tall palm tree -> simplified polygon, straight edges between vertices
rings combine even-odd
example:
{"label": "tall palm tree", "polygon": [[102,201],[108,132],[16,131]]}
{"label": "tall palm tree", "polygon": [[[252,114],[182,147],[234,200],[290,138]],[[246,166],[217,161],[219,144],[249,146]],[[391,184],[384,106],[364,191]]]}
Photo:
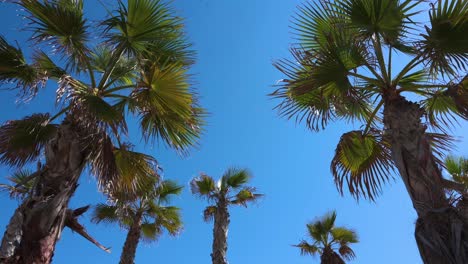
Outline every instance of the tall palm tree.
{"label": "tall palm tree", "polygon": [[301,255],[310,255],[314,256],[319,253],[322,264],[344,264],[346,260],[350,260],[355,258],[355,252],[350,248],[350,244],[358,242],[357,234],[352,230],[342,227],[335,227],[336,212],[334,211],[324,216],[322,219],[320,219],[312,222],[306,225],[307,227],[308,235],[312,240],[312,245],[305,240],[303,240],[298,244],[293,246],[300,248]]}
{"label": "tall palm tree", "polygon": [[[468,263],[468,225],[449,203],[445,195],[445,187],[437,154],[450,145],[450,138],[444,131],[459,118],[468,120],[468,2],[463,0],[443,0],[427,5],[426,1],[396,0],[343,0],[331,1],[323,0],[305,4],[299,7],[294,24],[299,42],[292,47],[293,60],[280,60],[275,65],[285,76],[272,96],[281,100],[277,108],[282,116],[306,122],[308,128],[314,131],[323,130],[330,121],[342,120],[364,124],[361,128],[342,135],[331,163],[331,170],[340,193],[347,187],[355,197],[364,197],[372,200],[379,194],[384,183],[388,181],[393,169],[397,169],[405,185],[418,216],[415,235],[421,255],[425,263]],[[416,22],[422,8],[428,6],[428,23]],[[392,67],[398,62],[404,62],[406,57],[410,61],[399,68]],[[431,133],[426,130],[429,125],[433,131],[444,133]]]}
{"label": "tall palm tree", "polygon": [[212,251],[211,256],[213,264],[228,264],[226,256],[227,250],[227,234],[230,221],[230,216],[228,207],[232,205],[241,205],[247,207],[248,202],[253,202],[259,199],[263,195],[257,193],[255,188],[246,185],[252,175],[245,169],[229,168],[217,182],[210,176],[203,174],[195,178],[191,182],[191,189],[192,193],[205,199],[211,203],[204,211],[203,216],[205,221],[209,221],[214,220],[213,237]]}
{"label": "tall palm tree", "polygon": [[140,239],[149,242],[157,240],[165,229],[171,235],[175,235],[179,233],[182,228],[182,223],[179,208],[172,206],[167,206],[171,196],[180,194],[182,187],[170,180],[166,180],[154,185],[147,185],[141,190],[136,199],[130,200],[120,199],[121,195],[117,195],[118,199],[110,205],[106,204],[100,204],[96,206],[94,213],[93,222],[117,223],[128,231],[120,260],[120,264],[133,264]]}
{"label": "tall palm tree", "polygon": [[45,164],[31,176],[35,181],[33,190],[20,206],[11,219],[3,238],[0,259],[1,263],[50,263],[56,243],[60,236],[68,203],[76,188],[78,180],[86,168],[96,177],[100,190],[110,193],[112,189],[127,189],[130,194],[135,185],[128,185],[132,178],[139,178],[138,185],[143,185],[152,177],[153,157],[132,150],[127,131],[127,118],[137,117],[143,139],[149,143],[160,140],[183,154],[198,141],[204,110],[198,106],[196,96],[190,88],[190,77],[187,72],[193,61],[193,54],[185,37],[181,18],[175,15],[167,4],[159,0],[140,0],[116,1],[115,11],[103,12],[108,15],[96,24],[91,24],[83,12],[84,0],[18,0],[13,2],[21,7],[28,22],[24,25],[32,34],[30,40],[34,44],[31,61],[25,58],[21,49],[0,37],[0,81],[6,82],[1,86],[18,90],[20,98],[32,99],[49,82],[56,82],[56,97],[50,101],[57,105],[57,113],[36,113],[22,119],[9,121],[0,127],[0,161],[12,167],[21,167],[33,161],[40,160]]}
{"label": "tall palm tree", "polygon": [[[8,178],[9,183],[5,184],[0,184],[0,191],[4,191],[9,193],[10,198],[20,200],[20,201],[26,198],[28,194],[32,191],[34,186],[33,179],[30,179],[32,172],[25,170],[19,170],[9,177]],[[64,222],[64,227],[70,228],[73,232],[77,233],[101,249],[109,253],[110,253],[110,248],[105,247],[101,244],[90,235],[88,233],[83,225],[78,222],[78,217],[84,214],[89,209],[89,205],[75,209],[67,209]]]}

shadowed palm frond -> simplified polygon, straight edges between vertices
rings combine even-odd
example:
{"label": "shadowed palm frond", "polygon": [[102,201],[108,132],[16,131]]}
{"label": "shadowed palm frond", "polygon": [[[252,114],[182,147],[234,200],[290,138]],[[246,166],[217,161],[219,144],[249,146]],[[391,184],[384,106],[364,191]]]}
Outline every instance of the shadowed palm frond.
{"label": "shadowed palm frond", "polygon": [[181,232],[183,227],[182,220],[180,213],[180,208],[172,206],[167,206],[169,207],[159,207],[156,217],[155,224],[159,226],[165,230],[171,235],[174,236],[180,233]]}
{"label": "shadowed palm frond", "polygon": [[459,72],[456,70],[466,70],[468,61],[468,2],[464,0],[442,0],[437,2],[432,8],[429,13],[431,27],[426,27],[426,32],[422,35],[424,39],[420,43],[420,48],[432,75],[436,76],[441,73],[453,74],[455,75]]}
{"label": "shadowed palm frond", "polygon": [[157,188],[156,193],[158,196],[159,202],[167,204],[170,200],[171,196],[176,195],[180,195],[184,187],[178,184],[177,183],[177,182],[170,180],[165,180],[161,182]]}
{"label": "shadowed palm frond", "polygon": [[67,66],[74,70],[85,69],[87,65],[89,51],[85,44],[89,38],[87,22],[83,14],[83,0],[77,0],[38,1],[34,0],[20,0],[19,3],[29,14],[25,16],[30,22],[28,27],[33,33],[32,39],[38,42],[43,42],[52,43],[57,51],[67,60]]}
{"label": "shadowed palm frond", "polygon": [[191,188],[191,192],[196,195],[210,199],[215,197],[214,196],[216,195],[217,189],[215,185],[215,181],[210,176],[203,174],[202,175],[193,179],[190,183]]}
{"label": "shadowed palm frond", "polygon": [[372,200],[380,193],[382,185],[391,179],[390,173],[393,169],[393,162],[388,144],[382,137],[379,131],[371,129],[368,134],[363,134],[362,131],[353,131],[343,134],[337,147],[331,165],[331,170],[340,193],[343,194],[343,186],[345,181],[351,194],[358,199],[361,195],[365,198]]}
{"label": "shadowed palm frond", "polygon": [[217,209],[217,207],[215,206],[207,206],[204,211],[203,214],[203,218],[205,222],[208,222],[213,221],[215,213],[216,213]]}
{"label": "shadowed palm frond", "polygon": [[22,200],[32,191],[35,180],[35,178],[32,178],[33,172],[26,170],[22,169],[12,174],[12,175],[6,178],[11,183],[7,184],[0,184],[0,191],[4,191],[9,193],[10,197],[15,199]]}
{"label": "shadowed palm frond", "polygon": [[316,254],[320,254],[321,251],[317,246],[309,244],[307,241],[304,240],[299,243],[299,244],[293,246],[300,248],[301,254],[302,255],[308,255],[315,256]]}
{"label": "shadowed palm frond", "polygon": [[349,260],[353,260],[356,256],[354,252],[348,245],[344,244],[342,245],[340,245],[338,251],[341,256],[342,257],[346,260],[351,261]]}
{"label": "shadowed palm frond", "polygon": [[20,167],[26,163],[34,160],[40,155],[46,143],[53,138],[57,129],[56,125],[50,123],[50,118],[49,114],[35,114],[20,120],[9,121],[0,127],[0,162],[14,166]]}
{"label": "shadowed palm frond", "polygon": [[236,168],[232,167],[234,168],[229,168],[223,175],[221,179],[221,188],[222,190],[226,190],[230,188],[235,189],[237,189],[248,182],[252,177],[251,173],[246,169],[242,169]]}
{"label": "shadowed palm frond", "polygon": [[36,95],[39,89],[44,86],[43,79],[40,78],[34,66],[28,65],[24,57],[21,49],[11,45],[0,35],[0,82],[7,83],[13,83],[20,91],[20,96],[23,96],[27,98]]}
{"label": "shadowed palm frond", "polygon": [[[109,205],[100,203],[100,204],[96,205],[96,206],[93,212],[92,221],[95,223],[100,223],[113,224],[117,223],[122,224],[122,220],[121,222],[122,217],[125,217],[130,218],[130,214],[125,216],[125,213],[120,209],[116,206]],[[122,227],[127,227],[127,225],[123,225]]]}
{"label": "shadowed palm frond", "polygon": [[[137,69],[137,62],[134,58],[130,57],[123,56],[117,61],[109,78],[109,84],[126,85],[132,84],[137,75],[136,71]],[[107,68],[112,62],[113,50],[107,46],[103,45],[95,48],[91,54],[91,59],[92,65],[95,71],[102,73],[106,72]]]}

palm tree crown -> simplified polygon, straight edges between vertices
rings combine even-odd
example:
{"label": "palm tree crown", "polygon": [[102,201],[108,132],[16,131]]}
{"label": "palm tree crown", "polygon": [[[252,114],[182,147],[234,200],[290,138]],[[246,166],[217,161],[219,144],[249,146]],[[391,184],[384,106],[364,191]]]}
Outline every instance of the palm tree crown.
{"label": "palm tree crown", "polygon": [[[323,264],[336,263],[344,263],[343,259],[350,260],[355,257],[354,251],[350,248],[350,244],[358,242],[357,234],[352,230],[342,227],[335,227],[336,213],[334,211],[324,216],[322,219],[320,219],[312,222],[306,225],[307,227],[308,235],[312,240],[312,244],[303,239],[299,244],[293,246],[300,248],[301,255],[311,255],[313,256],[317,254],[321,256],[322,262]],[[327,259],[332,262],[323,261]],[[338,256],[336,252],[338,252]]]}

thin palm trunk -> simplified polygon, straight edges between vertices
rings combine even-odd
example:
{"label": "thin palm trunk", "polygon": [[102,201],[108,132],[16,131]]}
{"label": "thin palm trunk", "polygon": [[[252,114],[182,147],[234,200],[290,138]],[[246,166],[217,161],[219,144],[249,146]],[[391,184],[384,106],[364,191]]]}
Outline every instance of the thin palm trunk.
{"label": "thin palm trunk", "polygon": [[28,198],[24,200],[11,219],[3,238],[0,259],[2,263],[15,264],[46,264],[51,262],[56,243],[59,239],[64,227],[69,199],[76,190],[78,180],[84,168],[85,154],[78,139],[77,128],[68,121],[64,121],[60,126],[55,137],[47,144],[45,152],[46,163],[44,167],[39,170],[34,189]]}
{"label": "thin palm trunk", "polygon": [[415,233],[416,240],[424,263],[429,264],[463,264],[468,263],[468,225],[454,208],[449,205],[442,183],[442,176],[431,150],[431,141],[425,132],[426,126],[420,122],[425,111],[418,104],[410,102],[399,96],[386,100],[384,114],[385,133],[390,141],[393,159],[409,194],[418,216]]}
{"label": "thin palm trunk", "polygon": [[326,246],[320,258],[321,260],[321,264],[345,264],[344,260],[331,248]]}
{"label": "thin palm trunk", "polygon": [[136,251],[140,238],[141,232],[142,216],[143,212],[138,212],[133,220],[133,222],[128,232],[119,263],[122,264],[134,264],[135,254],[136,256]]}
{"label": "thin palm trunk", "polygon": [[227,260],[226,256],[227,250],[227,238],[229,222],[230,222],[226,199],[223,198],[218,201],[217,205],[217,209],[214,218],[213,241],[212,249],[212,253],[211,255],[213,264],[227,264]]}

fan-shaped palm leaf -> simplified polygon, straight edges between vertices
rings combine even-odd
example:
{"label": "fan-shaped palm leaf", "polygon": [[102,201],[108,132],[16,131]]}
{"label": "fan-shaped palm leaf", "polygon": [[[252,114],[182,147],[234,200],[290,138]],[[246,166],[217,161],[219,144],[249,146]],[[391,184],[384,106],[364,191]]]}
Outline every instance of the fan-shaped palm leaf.
{"label": "fan-shaped palm leaf", "polygon": [[210,176],[203,174],[201,176],[193,179],[190,183],[192,193],[199,196],[204,197],[210,198],[214,196],[215,194],[216,189],[215,182]]}
{"label": "fan-shaped palm leaf", "polygon": [[11,175],[6,179],[11,183],[7,184],[0,184],[0,191],[4,191],[9,193],[10,197],[21,200],[25,198],[28,193],[32,191],[35,180],[31,171],[25,170],[24,169],[16,172]]}
{"label": "fan-shaped palm leaf", "polygon": [[252,177],[250,172],[246,169],[233,168],[229,168],[223,175],[221,179],[221,188],[222,190],[226,190],[228,188],[236,189],[239,188],[250,180],[251,176]]}
{"label": "fan-shaped palm leaf", "polygon": [[304,240],[299,243],[299,244],[293,246],[300,248],[301,254],[302,255],[308,255],[315,256],[315,255],[320,253],[320,249],[317,246],[309,244],[307,241]]}
{"label": "fan-shaped palm leaf", "polygon": [[264,195],[255,193],[255,188],[251,187],[244,187],[235,195],[233,200],[230,201],[231,204],[241,205],[245,207],[247,207],[247,203],[256,201],[261,197]]}

